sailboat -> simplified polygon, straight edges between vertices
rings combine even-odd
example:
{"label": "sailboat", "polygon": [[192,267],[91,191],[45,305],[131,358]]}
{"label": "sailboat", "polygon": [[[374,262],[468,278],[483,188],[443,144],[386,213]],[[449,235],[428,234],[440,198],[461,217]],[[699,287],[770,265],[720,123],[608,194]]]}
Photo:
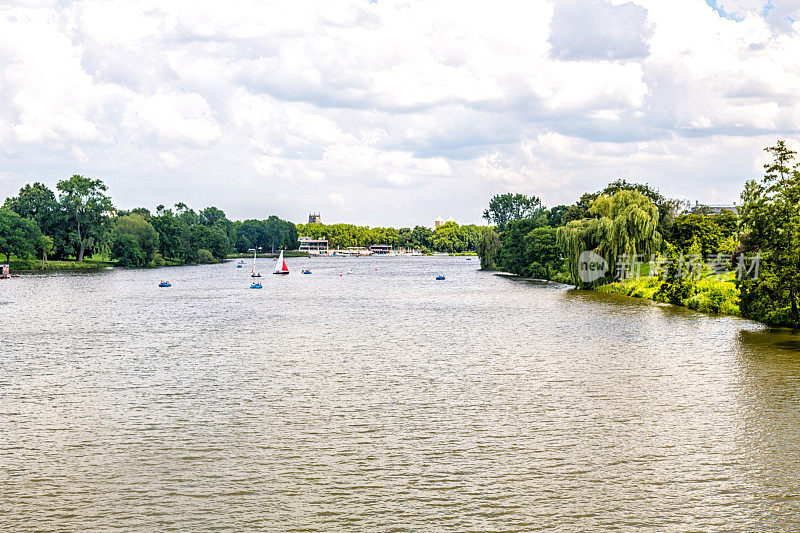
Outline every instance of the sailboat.
{"label": "sailboat", "polygon": [[275,269],[273,273],[276,274],[288,274],[289,270],[283,257],[283,250],[281,250],[280,254],[275,264]]}
{"label": "sailboat", "polygon": [[254,252],[254,256],[253,263],[251,271],[251,277],[261,277],[261,276],[260,272],[256,272],[255,270],[256,256],[257,252],[255,250]]}

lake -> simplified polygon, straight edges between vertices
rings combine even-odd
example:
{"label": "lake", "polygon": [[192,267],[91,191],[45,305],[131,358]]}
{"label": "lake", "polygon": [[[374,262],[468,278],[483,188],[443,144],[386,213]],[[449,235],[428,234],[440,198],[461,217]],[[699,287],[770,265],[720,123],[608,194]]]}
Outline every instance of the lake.
{"label": "lake", "polygon": [[[259,260],[264,289],[250,290],[249,264],[239,270],[234,263],[149,270],[112,269],[95,273],[55,273],[0,281],[0,506],[0,530],[216,530],[258,528],[283,531],[528,531],[540,529],[787,530],[800,529],[800,337],[736,318],[711,316],[634,299],[506,278],[478,270],[478,260],[459,257],[384,257],[380,258],[288,258],[289,276],[270,275],[272,260]],[[172,288],[158,289],[160,279],[170,279]]]}

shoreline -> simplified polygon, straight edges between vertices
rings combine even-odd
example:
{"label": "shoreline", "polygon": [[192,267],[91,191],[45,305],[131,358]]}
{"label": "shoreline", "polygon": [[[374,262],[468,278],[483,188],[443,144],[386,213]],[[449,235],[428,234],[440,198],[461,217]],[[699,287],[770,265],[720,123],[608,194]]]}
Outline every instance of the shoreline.
{"label": "shoreline", "polygon": [[[240,260],[252,260],[254,256],[245,254],[229,254],[224,260],[213,263],[182,263],[167,261],[160,265],[152,264],[147,266],[129,267],[119,265],[116,261],[93,260],[87,259],[82,262],[74,260],[49,260],[43,264],[40,259],[16,260],[10,261],[10,273],[15,274],[30,274],[65,271],[98,271],[103,269],[120,268],[139,270],[191,266],[219,264],[229,262],[236,262]],[[308,258],[312,257],[306,252],[291,251],[283,253],[285,258]],[[276,259],[280,253],[259,253],[257,259]],[[471,254],[445,254],[451,257],[463,257]],[[319,256],[323,257],[340,257],[338,256]],[[435,257],[433,256],[414,256],[418,257]],[[363,256],[367,257],[382,257],[380,256]],[[445,257],[444,253],[439,257]]]}
{"label": "shoreline", "polygon": [[[731,280],[724,281],[707,278],[700,279],[696,282],[695,291],[681,303],[670,302],[655,298],[657,291],[665,282],[659,279],[647,276],[609,283],[591,288],[583,288],[582,290],[593,291],[606,294],[613,294],[630,298],[652,302],[661,305],[666,305],[688,309],[710,315],[723,317],[728,316],[741,317],[738,298],[732,299],[731,295],[721,294],[721,290],[735,288]],[[569,284],[558,281],[524,277],[509,273],[495,271],[494,274],[500,277],[516,279],[541,284],[555,284],[575,288]]]}

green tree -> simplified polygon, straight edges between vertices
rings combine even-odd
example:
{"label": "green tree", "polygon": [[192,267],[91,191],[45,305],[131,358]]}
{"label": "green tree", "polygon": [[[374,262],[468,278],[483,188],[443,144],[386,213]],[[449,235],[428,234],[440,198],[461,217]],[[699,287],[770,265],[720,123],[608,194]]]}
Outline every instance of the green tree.
{"label": "green tree", "polygon": [[10,262],[10,256],[13,254],[22,259],[27,258],[30,254],[34,253],[41,234],[37,225],[32,221],[21,217],[16,213],[10,210],[4,208],[0,208],[0,254],[5,254],[6,258],[6,262]]}
{"label": "green tree", "polygon": [[687,254],[695,239],[700,247],[700,253],[704,256],[718,252],[722,238],[722,230],[712,217],[694,214],[687,214],[676,217],[672,232],[672,242],[682,251]]}
{"label": "green tree", "polygon": [[199,223],[209,227],[214,227],[215,225],[224,224],[228,219],[223,211],[216,207],[212,206],[202,209],[199,213]]}
{"label": "green tree", "polygon": [[163,257],[174,259],[183,258],[182,247],[184,233],[188,231],[183,221],[178,218],[173,214],[172,210],[167,209],[162,208],[157,210],[157,216],[152,217],[148,220],[159,236],[159,240],[158,249]]}
{"label": "green tree", "polygon": [[568,211],[569,207],[565,205],[559,205],[554,207],[547,211],[547,225],[555,228],[561,226],[566,223],[564,220],[564,218]]}
{"label": "green tree", "polygon": [[42,233],[51,237],[53,241],[53,250],[47,254],[59,258],[64,258],[77,252],[69,239],[71,229],[68,214],[63,207],[57,200],[53,191],[41,183],[37,182],[32,184],[28,184],[21,188],[18,196],[6,199],[5,208],[12,210],[21,216],[35,222]]}
{"label": "green tree", "polygon": [[497,253],[501,245],[499,236],[492,226],[483,228],[477,247],[477,251],[480,261],[481,269],[486,270],[492,270],[496,269]]}
{"label": "green tree", "polygon": [[422,250],[431,248],[432,244],[431,242],[433,233],[432,230],[426,227],[417,225],[412,231],[412,237],[411,241],[415,249]]}
{"label": "green tree", "polygon": [[143,266],[147,264],[145,253],[143,252],[135,235],[124,233],[116,234],[112,237],[111,256],[117,260],[119,265],[132,267]]}
{"label": "green tree", "polygon": [[238,253],[247,253],[253,246],[249,239],[243,234],[239,234],[234,247]]}
{"label": "green tree", "polygon": [[[268,246],[268,240],[264,222],[253,219],[243,221],[237,230],[237,236],[244,236],[251,244],[253,248],[264,249]],[[269,246],[271,247],[271,242],[269,242]]]}
{"label": "green tree", "polygon": [[233,222],[227,218],[224,212],[216,207],[211,206],[204,209],[199,212],[199,223],[206,226],[215,228],[224,234],[231,247],[229,251],[232,249],[237,237],[237,233]]}
{"label": "green tree", "polygon": [[188,227],[194,226],[200,224],[200,217],[194,210],[190,208],[183,202],[175,203],[176,216]]}
{"label": "green tree", "polygon": [[216,261],[220,261],[226,258],[228,253],[229,245],[227,237],[222,231],[217,228],[210,228],[199,224],[189,228],[190,240],[190,244],[188,249],[191,262],[196,262],[200,258],[198,254],[200,250],[205,250],[209,251]]}
{"label": "green tree", "polygon": [[440,226],[434,231],[431,239],[431,243],[434,250],[448,253],[461,252],[465,250],[467,244],[464,240],[458,224],[456,222],[450,221]]}
{"label": "green tree", "polygon": [[[152,215],[149,209],[142,207],[138,207],[131,210],[130,209],[130,213],[125,213],[128,214],[137,214],[142,216],[145,220],[149,219]],[[118,213],[119,216],[123,213]]]}
{"label": "green tree", "polygon": [[530,267],[534,260],[530,253],[526,239],[527,235],[532,231],[541,226],[541,221],[533,219],[522,219],[509,222],[500,236],[502,244],[498,254],[498,266],[504,271],[512,273],[520,276],[531,276]]}
{"label": "green tree", "polygon": [[275,215],[271,215],[263,224],[263,239],[265,242],[265,247],[270,247],[273,253],[278,249],[296,249],[299,245],[297,235],[297,228],[293,223],[281,219]]}
{"label": "green tree", "polygon": [[3,207],[13,211],[22,217],[34,221],[43,232],[48,229],[53,217],[54,212],[58,211],[58,203],[52,190],[51,190],[42,183],[36,182],[32,184],[27,184],[21,188],[17,197],[7,198]]}
{"label": "green tree", "polygon": [[586,219],[590,217],[589,209],[591,204],[600,194],[598,193],[584,193],[576,203],[570,206],[562,216],[562,226],[572,221]]}
{"label": "green tree", "polygon": [[535,196],[527,196],[523,194],[518,194],[507,193],[494,196],[490,201],[488,209],[484,211],[483,217],[490,224],[494,223],[501,232],[505,229],[506,224],[515,220],[538,218],[544,211],[540,199]]}
{"label": "green tree", "polygon": [[564,254],[570,275],[577,287],[582,285],[578,272],[578,258],[583,251],[592,251],[604,258],[609,266],[608,277],[613,279],[616,273],[617,261],[624,256],[631,258],[639,256],[645,260],[660,249],[662,242],[662,237],[658,230],[659,213],[657,208],[650,198],[635,190],[621,190],[610,196],[600,196],[591,203],[588,213],[595,218],[572,221],[557,230],[558,242]]}
{"label": "green tree", "polygon": [[796,153],[788,148],[782,139],[776,145],[765,149],[774,159],[764,166],[765,174],[761,182],[747,181],[742,197],[741,221],[744,228],[743,249],[744,254],[761,254],[760,271],[757,279],[743,278],[740,283],[741,298],[740,309],[744,316],[763,321],[769,324],[800,327],[800,319],[797,300],[800,293],[800,174],[794,161]]}
{"label": "green tree", "polygon": [[111,251],[113,257],[120,259],[119,252],[121,251],[119,243],[123,242],[127,243],[132,242],[128,239],[121,240],[121,237],[127,235],[132,236],[137,243],[138,251],[136,254],[122,254],[129,260],[136,256],[139,259],[140,263],[127,263],[127,266],[147,266],[152,262],[159,245],[159,235],[152,225],[141,214],[132,214],[117,218],[114,229],[112,232],[112,244]]}
{"label": "green tree", "polygon": [[669,243],[665,243],[665,265],[666,267],[662,276],[663,282],[654,294],[654,300],[675,305],[686,305],[687,300],[695,293],[696,281],[681,271],[681,251],[676,247]]}
{"label": "green tree", "polygon": [[42,264],[46,263],[48,255],[52,253],[54,246],[54,242],[52,238],[45,235],[41,235],[39,239],[39,243],[38,247],[42,254]]}
{"label": "green tree", "polygon": [[658,190],[647,184],[629,182],[623,179],[619,179],[610,183],[601,191],[594,193],[584,193],[576,204],[570,206],[562,217],[562,223],[565,224],[570,221],[591,218],[590,207],[595,200],[602,196],[610,197],[618,192],[626,190],[638,192],[651,200],[658,210],[659,214],[658,230],[662,237],[668,238],[674,218],[680,210],[682,202],[664,197]]}
{"label": "green tree", "polygon": [[60,200],[69,213],[74,225],[76,238],[79,250],[77,260],[83,261],[85,249],[101,238],[104,231],[107,218],[107,213],[113,209],[110,198],[103,192],[107,190],[106,185],[100,180],[94,180],[78,175],[73,175],[70,179],[59,181],[56,188],[61,192]]}
{"label": "green tree", "polygon": [[197,262],[204,264],[216,263],[217,261],[212,252],[206,249],[199,249],[197,253]]}
{"label": "green tree", "polygon": [[719,226],[721,233],[721,238],[726,239],[731,237],[736,238],[738,237],[738,232],[739,218],[736,212],[727,209],[716,215],[711,215],[711,219]]}
{"label": "green tree", "polygon": [[526,248],[526,256],[530,259],[531,263],[528,267],[529,275],[532,277],[551,280],[555,274],[561,270],[563,263],[561,249],[557,241],[557,229],[550,227],[543,227],[534,229],[527,234],[525,238]]}

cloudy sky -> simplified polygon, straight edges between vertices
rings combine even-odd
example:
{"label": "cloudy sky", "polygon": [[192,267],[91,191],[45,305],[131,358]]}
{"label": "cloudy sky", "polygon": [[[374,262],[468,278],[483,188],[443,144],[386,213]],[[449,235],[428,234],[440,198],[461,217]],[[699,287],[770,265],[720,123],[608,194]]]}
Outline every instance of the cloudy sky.
{"label": "cloudy sky", "polygon": [[539,195],[548,206],[570,202],[616,178],[650,182],[669,196],[710,203],[734,202],[745,180],[761,175],[763,148],[781,137],[800,147],[800,0],[553,0],[472,2],[456,1],[151,1],[0,1],[0,200],[34,179],[52,185],[75,172],[105,180],[119,208],[185,202],[195,207],[217,205],[234,218],[264,218],[271,213],[299,222],[311,211],[322,211],[323,221],[402,226],[431,223],[439,215],[474,224],[492,195],[508,191]]}

